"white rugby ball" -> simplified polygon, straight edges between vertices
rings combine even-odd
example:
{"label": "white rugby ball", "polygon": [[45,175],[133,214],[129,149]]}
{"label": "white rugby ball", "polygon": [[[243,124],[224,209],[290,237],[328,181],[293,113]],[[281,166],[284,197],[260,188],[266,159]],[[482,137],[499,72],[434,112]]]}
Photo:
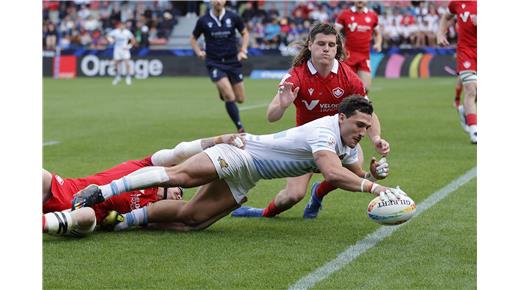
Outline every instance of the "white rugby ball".
{"label": "white rugby ball", "polygon": [[389,201],[384,201],[378,196],[371,201],[368,206],[367,212],[369,218],[376,222],[380,224],[387,225],[397,225],[405,222],[409,220],[414,214],[416,210],[416,204],[410,197],[406,196],[402,196],[401,199],[395,201],[387,200]]}

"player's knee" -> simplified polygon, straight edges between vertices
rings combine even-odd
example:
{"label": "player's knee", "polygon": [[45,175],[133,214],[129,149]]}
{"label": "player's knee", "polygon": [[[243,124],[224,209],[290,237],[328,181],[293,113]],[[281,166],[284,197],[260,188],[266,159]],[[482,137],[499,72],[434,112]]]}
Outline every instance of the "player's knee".
{"label": "player's knee", "polygon": [[75,219],[77,226],[78,229],[83,231],[87,231],[91,229],[96,223],[96,219],[95,212],[92,208],[88,207],[83,207],[85,208],[82,208],[72,212],[73,218]]}

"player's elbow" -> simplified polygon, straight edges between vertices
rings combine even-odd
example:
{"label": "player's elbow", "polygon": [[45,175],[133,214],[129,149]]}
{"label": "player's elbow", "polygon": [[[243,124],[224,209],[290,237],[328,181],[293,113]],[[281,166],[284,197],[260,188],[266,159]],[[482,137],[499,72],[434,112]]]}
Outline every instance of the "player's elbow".
{"label": "player's elbow", "polygon": [[322,170],[322,174],[326,182],[327,182],[334,186],[338,187],[342,179],[342,176],[339,171],[335,170],[328,170],[324,172]]}

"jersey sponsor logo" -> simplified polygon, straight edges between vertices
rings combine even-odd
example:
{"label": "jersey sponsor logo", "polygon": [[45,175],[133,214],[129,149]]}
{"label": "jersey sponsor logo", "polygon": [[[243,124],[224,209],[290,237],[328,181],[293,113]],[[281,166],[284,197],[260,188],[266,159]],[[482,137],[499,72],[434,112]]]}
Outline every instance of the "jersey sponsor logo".
{"label": "jersey sponsor logo", "polygon": [[310,111],[314,109],[316,107],[319,102],[319,100],[313,100],[309,103],[308,104],[306,100],[302,100],[302,101],[307,109]]}
{"label": "jersey sponsor logo", "polygon": [[140,207],[140,197],[141,193],[135,193],[137,194],[132,194],[131,197],[130,203],[130,207],[132,210],[139,209]]}
{"label": "jersey sponsor logo", "polygon": [[344,95],[344,90],[342,88],[338,87],[336,87],[336,88],[332,90],[332,92],[334,96],[334,97],[339,98]]}
{"label": "jersey sponsor logo", "polygon": [[320,108],[321,112],[329,112],[334,111],[332,112],[337,112],[339,104],[333,104],[328,103],[324,104],[320,104]]}
{"label": "jersey sponsor logo", "polygon": [[351,32],[354,32],[357,27],[358,24],[356,22],[352,22],[354,23],[348,24],[348,26]]}
{"label": "jersey sponsor logo", "polygon": [[310,96],[312,96],[312,95],[314,91],[314,89],[313,88],[309,88],[308,91]]}
{"label": "jersey sponsor logo", "polygon": [[460,13],[459,16],[463,22],[467,22],[468,19],[470,15],[470,12],[466,11],[464,13]]}
{"label": "jersey sponsor logo", "polygon": [[217,160],[218,161],[220,166],[222,169],[227,168],[229,167],[228,163],[221,157],[219,156]]}

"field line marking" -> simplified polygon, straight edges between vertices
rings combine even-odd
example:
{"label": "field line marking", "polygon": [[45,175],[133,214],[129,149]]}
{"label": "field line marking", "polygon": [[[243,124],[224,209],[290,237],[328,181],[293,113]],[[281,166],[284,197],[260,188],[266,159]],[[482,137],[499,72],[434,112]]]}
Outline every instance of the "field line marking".
{"label": "field line marking", "polygon": [[50,146],[58,144],[60,144],[60,142],[58,141],[46,141],[48,142],[44,142],[43,145],[44,146]]}
{"label": "field line marking", "polygon": [[249,105],[241,106],[240,105],[239,110],[242,111],[254,109],[258,108],[265,107],[269,104],[265,103],[263,104]]}
{"label": "field line marking", "polygon": [[[348,248],[334,259],[299,280],[287,289],[309,289],[316,285],[319,282],[327,278],[335,272],[339,270],[353,261],[359,256],[380,242],[402,226],[406,225],[406,223],[396,226],[382,226],[377,230]],[[432,194],[417,206],[415,218],[428,209],[462,186],[476,177],[477,167],[473,167],[463,175],[454,180],[444,187]]]}

